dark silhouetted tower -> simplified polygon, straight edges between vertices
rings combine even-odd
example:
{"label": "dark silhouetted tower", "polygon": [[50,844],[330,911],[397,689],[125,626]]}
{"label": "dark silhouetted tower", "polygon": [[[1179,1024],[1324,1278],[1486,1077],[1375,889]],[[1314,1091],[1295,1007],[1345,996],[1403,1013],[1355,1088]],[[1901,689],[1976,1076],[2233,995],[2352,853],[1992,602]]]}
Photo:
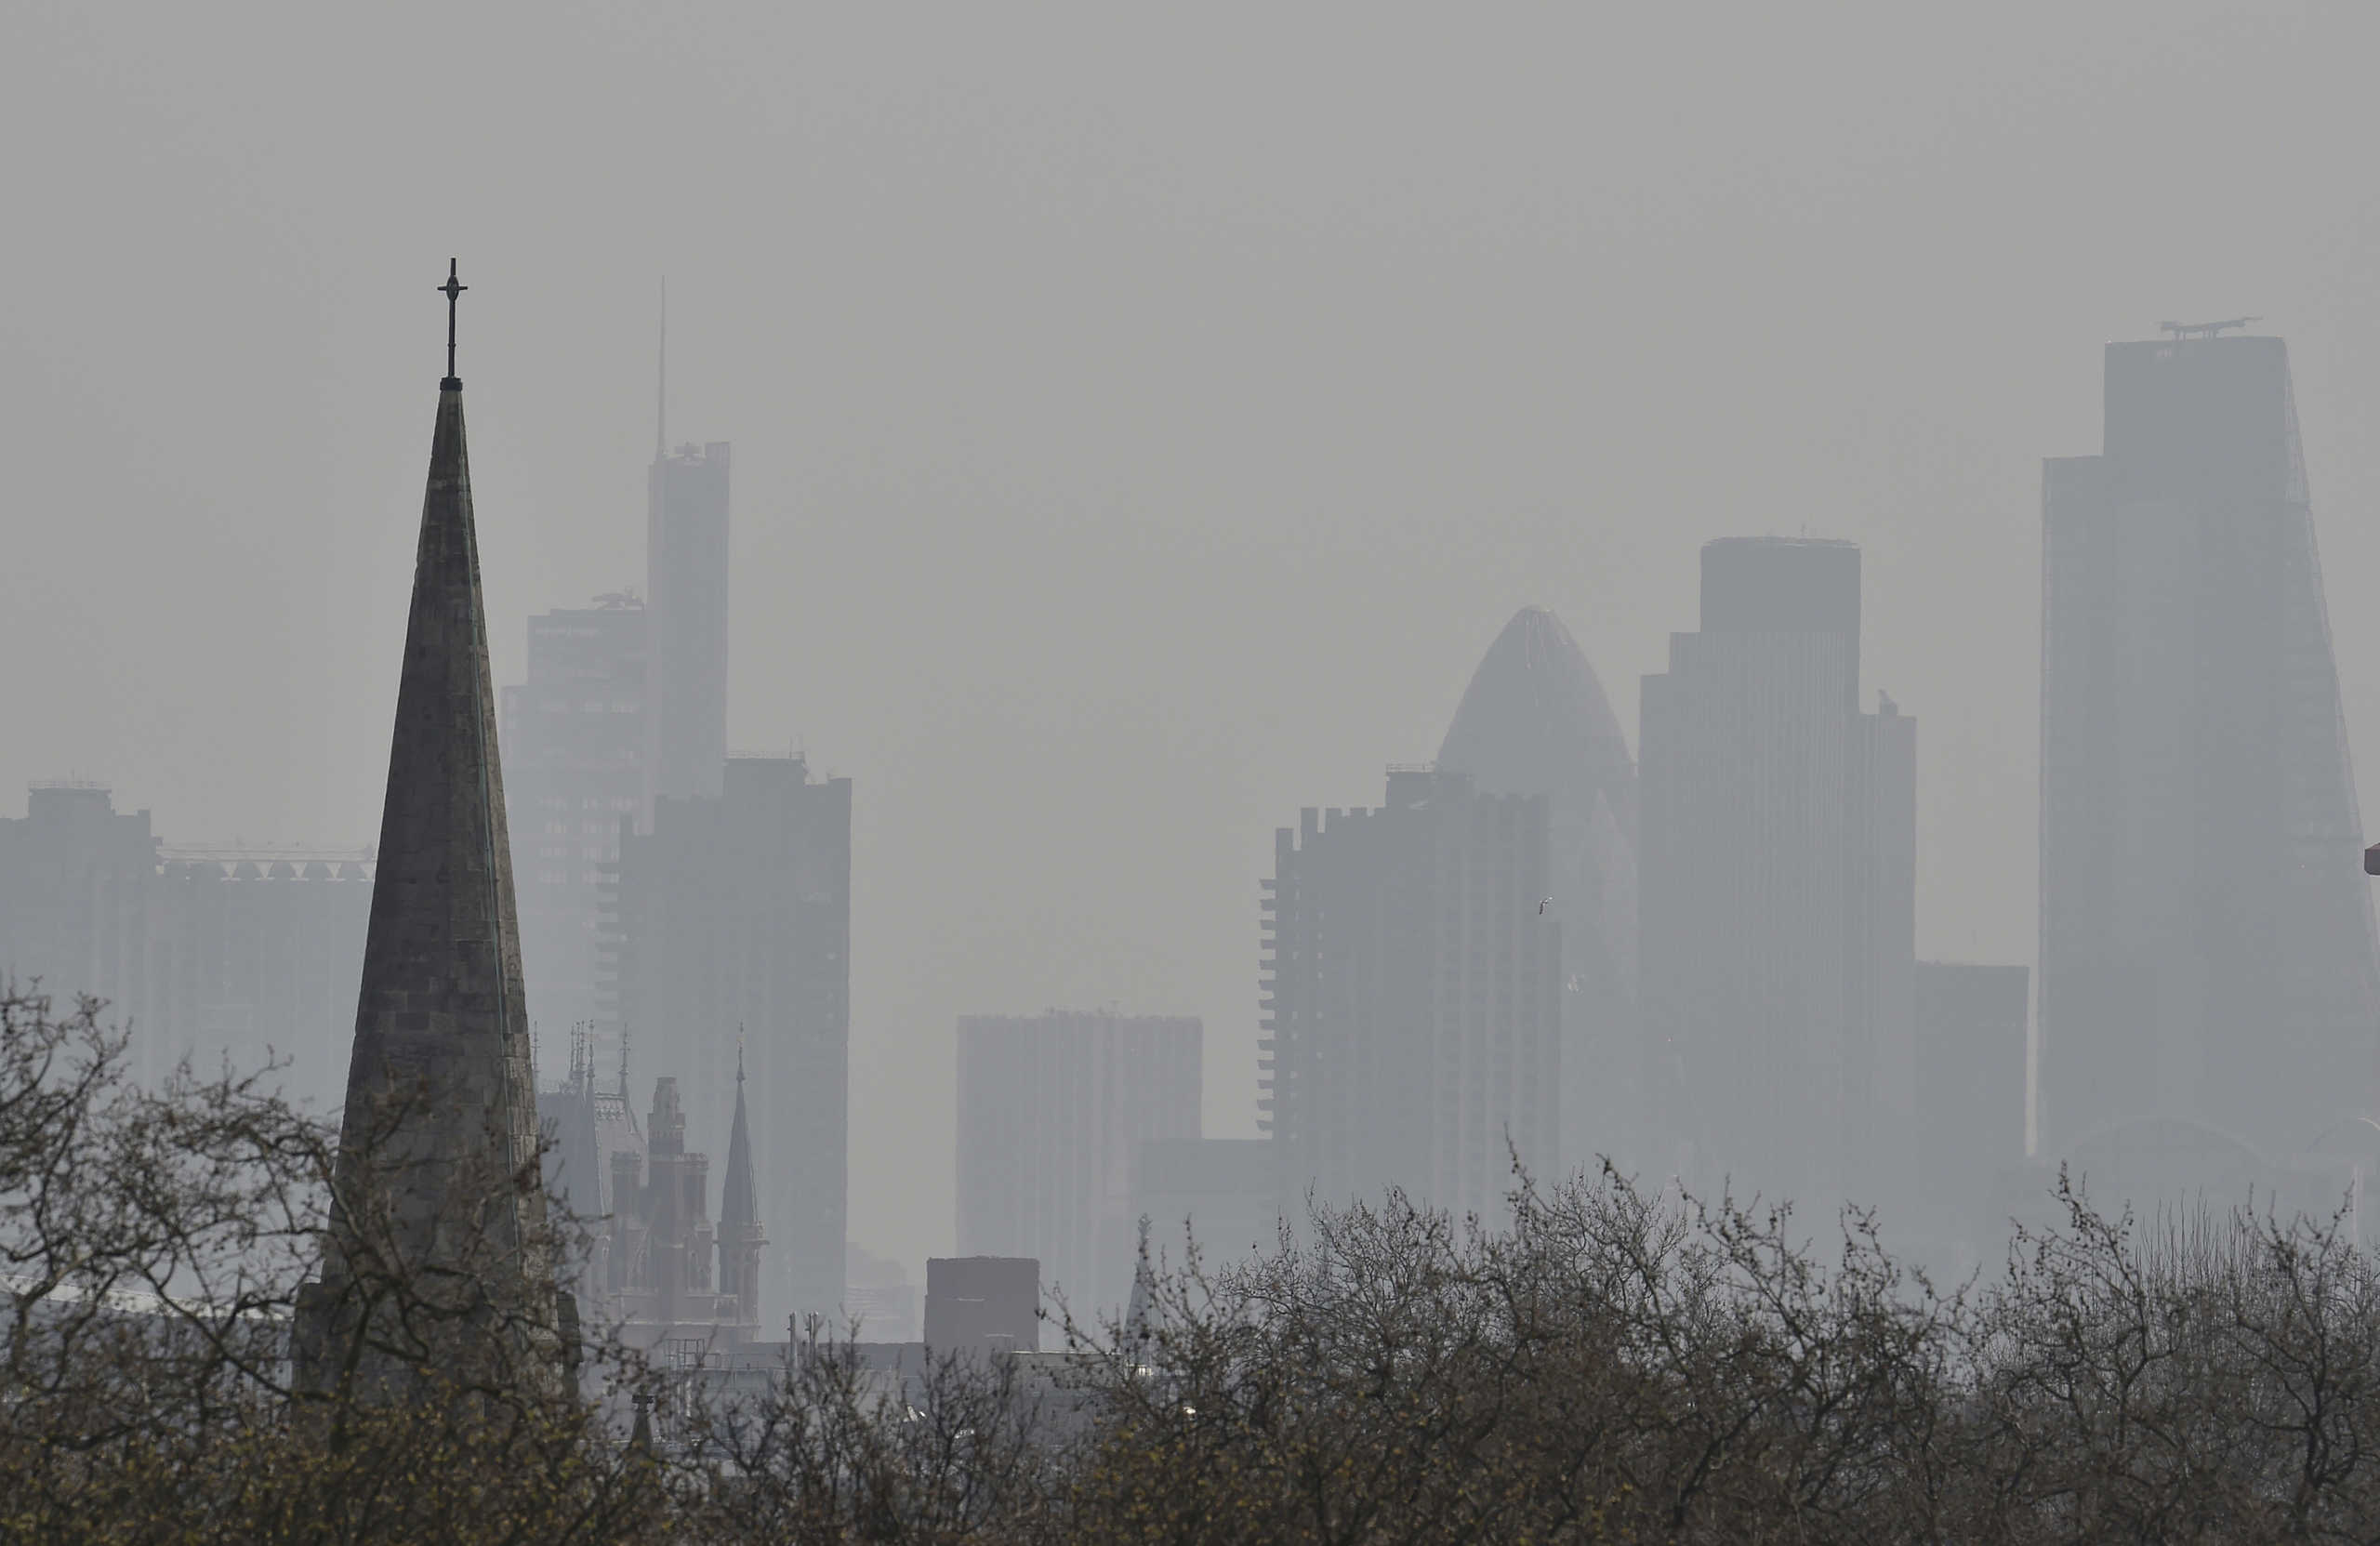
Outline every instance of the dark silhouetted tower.
{"label": "dark silhouetted tower", "polygon": [[[450,1368],[497,1336],[552,1343],[558,1310],[539,1169],[537,1122],[471,496],[460,381],[453,373],[452,301],[461,287],[450,278],[449,375],[441,383],[402,670],[323,1277],[301,1300],[298,1353],[301,1377],[320,1381],[343,1365],[353,1337],[365,1339],[359,1369],[368,1382],[402,1387],[423,1364]],[[397,1319],[376,1310],[367,1325],[359,1304],[384,1272],[434,1301],[456,1295],[480,1307],[468,1314]],[[457,1340],[449,1347],[421,1341],[441,1335]]]}

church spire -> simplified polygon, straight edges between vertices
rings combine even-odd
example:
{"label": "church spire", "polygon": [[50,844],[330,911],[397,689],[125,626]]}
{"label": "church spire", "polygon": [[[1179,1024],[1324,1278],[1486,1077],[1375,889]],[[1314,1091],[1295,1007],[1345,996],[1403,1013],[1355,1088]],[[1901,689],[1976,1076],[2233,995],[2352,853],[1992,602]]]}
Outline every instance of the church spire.
{"label": "church spire", "polygon": [[312,1344],[336,1370],[353,1337],[378,1350],[355,1363],[386,1382],[462,1349],[412,1347],[415,1322],[363,1325],[364,1305],[379,1303],[389,1286],[356,1279],[392,1274],[421,1293],[455,1284],[533,1335],[549,1341],[558,1309],[547,1244],[532,1067],[459,377],[454,367],[456,302],[464,289],[449,262],[448,371],[439,392],[401,674],[323,1281],[313,1292]]}
{"label": "church spire", "polygon": [[758,1225],[760,1221],[753,1173],[744,1088],[745,1082],[744,1050],[739,1037],[735,1102],[721,1199],[721,1223],[730,1225]]}
{"label": "church spire", "polygon": [[736,1092],[718,1234],[720,1294],[736,1299],[736,1322],[747,1327],[758,1327],[760,1267],[765,1237],[760,1224],[744,1090],[745,1075],[742,1040],[739,1027]]}

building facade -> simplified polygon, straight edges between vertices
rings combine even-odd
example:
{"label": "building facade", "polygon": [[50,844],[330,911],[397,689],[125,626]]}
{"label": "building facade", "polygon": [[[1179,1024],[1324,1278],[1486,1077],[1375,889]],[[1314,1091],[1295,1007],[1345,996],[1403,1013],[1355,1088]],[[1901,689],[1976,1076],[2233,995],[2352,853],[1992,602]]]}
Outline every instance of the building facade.
{"label": "building facade", "polygon": [[724,442],[659,451],[649,471],[647,545],[649,688],[647,790],[649,798],[716,797],[721,792],[726,741],[730,549],[730,445]]}
{"label": "building facade", "polygon": [[748,1071],[749,1140],[757,1172],[767,1180],[760,1221],[769,1242],[762,1277],[763,1318],[780,1326],[787,1314],[837,1316],[845,1282],[852,782],[813,779],[801,759],[735,758],[726,762],[721,795],[657,800],[651,832],[621,831],[621,859],[611,882],[599,961],[599,1032],[607,1045],[660,1050],[685,1082],[687,1143],[709,1154],[728,1146],[739,1055]]}
{"label": "building facade", "polygon": [[1563,941],[1562,1168],[1567,1172],[1587,1168],[1606,1155],[1628,1164],[1640,1150],[1644,1110],[1635,997],[1637,799],[1635,764],[1599,681],[1577,642],[1552,612],[1532,606],[1516,614],[1494,641],[1465,691],[1439,751],[1438,767],[1469,774],[1481,792],[1546,797],[1551,847],[1548,914],[1561,922]]}
{"label": "building facade", "polygon": [[957,1241],[962,1256],[1034,1258],[1041,1263],[1041,1280],[1085,1326],[1120,1308],[1130,1284],[1135,1249],[1131,1209],[1138,1146],[1144,1140],[1196,1139],[1200,1130],[1203,1032],[1198,1018],[1051,1011],[1035,1017],[966,1016],[957,1029]]}
{"label": "building facade", "polygon": [[1308,1196],[1324,1206],[1377,1200],[1393,1185],[1421,1202],[1492,1218],[1502,1210],[1515,1156],[1535,1177],[1552,1177],[1560,1160],[1562,929],[1547,905],[1551,843],[1547,797],[1481,794],[1459,773],[1392,766],[1381,809],[1302,813],[1301,826],[1276,832],[1275,876],[1264,883],[1264,957],[1260,971],[1260,1122],[1271,1139],[1280,1205],[1302,1219]]}
{"label": "building facade", "polygon": [[1639,947],[1644,1077],[1662,1140],[1646,1150],[1655,1173],[1795,1202],[1823,1213],[1846,1196],[1882,1205],[1904,1200],[1913,1115],[1912,1012],[1915,724],[1881,695],[1878,713],[1858,711],[1859,553],[1850,543],[1762,537],[1716,541],[1702,549],[1701,629],[1672,636],[1669,671],[1645,678],[1641,704]]}
{"label": "building facade", "polygon": [[603,875],[617,861],[620,821],[643,810],[646,747],[647,610],[631,592],[600,596],[590,607],[552,611],[528,619],[527,682],[502,690],[502,725],[510,834],[520,909],[524,977],[532,1019],[547,1029],[584,1025],[595,1020],[595,962]]}
{"label": "building facade", "polygon": [[2104,453],[2044,463],[2042,673],[2040,1115],[2046,1151],[2060,1154],[2110,1126],[2144,1119],[2199,1123],[2278,1157],[2300,1152],[2338,1117],[2370,1112],[2380,1042],[2380,970],[2369,888],[2354,860],[2362,841],[2284,342],[2200,329],[2106,347]]}
{"label": "building facade", "polygon": [[1281,1210],[1270,1143],[1263,1139],[1200,1138],[1147,1141],[1139,1146],[1131,1215],[1149,1222],[1152,1261],[1178,1269],[1193,1241],[1208,1269],[1223,1268],[1276,1247]]}
{"label": "building facade", "polygon": [[1936,1229],[1980,1240],[1990,1221],[1986,1212],[1997,1177],[2024,1162],[2027,1151],[2028,1037],[2030,1020],[2030,971],[2025,966],[1927,961],[1915,964],[1914,984],[1919,1166]]}
{"label": "building facade", "polygon": [[104,786],[60,782],[33,786],[24,818],[0,818],[0,970],[50,995],[60,1008],[81,993],[106,1000],[103,1018],[128,1030],[131,1070],[146,1083],[162,1079],[184,1060],[205,1071],[227,1057],[245,1071],[281,1062],[276,1080],[284,1092],[326,1112],[344,1095],[353,1001],[361,972],[375,862],[369,850],[165,845],[153,832],[149,812],[118,813]]}

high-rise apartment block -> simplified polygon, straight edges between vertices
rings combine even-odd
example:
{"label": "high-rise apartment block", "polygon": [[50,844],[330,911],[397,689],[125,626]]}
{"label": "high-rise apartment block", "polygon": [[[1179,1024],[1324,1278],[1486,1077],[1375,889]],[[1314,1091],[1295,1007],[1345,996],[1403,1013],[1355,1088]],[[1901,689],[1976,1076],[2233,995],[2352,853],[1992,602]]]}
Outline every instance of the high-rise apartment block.
{"label": "high-rise apartment block", "polygon": [[1639,991],[1645,1031],[1643,1080],[1654,1102],[1659,1142],[1646,1156],[1657,1170],[1823,1209],[1840,1198],[1896,1202],[1909,1166],[1914,1091],[1911,1027],[1913,957],[1915,724],[1881,694],[1878,713],[1858,711],[1859,550],[1849,543],[1761,537],[1713,541],[1702,549],[1700,631],[1672,635],[1670,670],[1644,679],[1640,747]]}
{"label": "high-rise apartment block", "polygon": [[1283,1206],[1301,1215],[1308,1190],[1324,1206],[1378,1199],[1390,1185],[1439,1208],[1495,1217],[1511,1189],[1514,1157],[1538,1177],[1552,1177],[1560,1158],[1562,929],[1548,907],[1549,824],[1547,797],[1480,794],[1465,774],[1425,767],[1391,767],[1382,808],[1302,813],[1300,827],[1276,832],[1274,877],[1265,882],[1260,1112],[1271,1138]]}
{"label": "high-rise apartment block", "polygon": [[648,609],[633,593],[600,596],[590,607],[554,610],[528,620],[527,682],[502,690],[502,738],[526,987],[532,1018],[549,1030],[581,1025],[595,1019],[595,961],[602,888],[606,871],[617,862],[621,820],[644,809],[646,745]]}
{"label": "high-rise apartment block", "polygon": [[711,1154],[728,1150],[739,1054],[749,1073],[750,1150],[764,1188],[760,1221],[769,1243],[761,1277],[762,1320],[774,1327],[790,1314],[838,1315],[844,1284],[847,1091],[850,1017],[851,780],[813,780],[801,759],[730,759],[719,796],[659,799],[648,834],[624,829],[599,958],[599,1030],[607,1047],[650,1048],[681,1077],[688,1145]]}
{"label": "high-rise apartment block", "polygon": [[2040,996],[2042,1123],[2051,1154],[2131,1118],[2193,1120],[2280,1157],[2304,1151],[2333,1120],[2371,1109],[2380,1042],[2380,977],[2371,895],[2354,858],[2362,842],[2284,342],[2177,326],[2169,338],[2106,347],[2104,454],[2044,463]]}
{"label": "high-rise apartment block", "polygon": [[957,1024],[957,1240],[962,1256],[1031,1257],[1041,1262],[1041,1279],[1085,1326],[1121,1307],[1130,1286],[1136,1250],[1131,1211],[1136,1161],[1142,1141],[1196,1139],[1200,1130],[1203,1027],[1199,1019],[1051,1011],[1034,1017],[966,1016]]}
{"label": "high-rise apartment block", "polygon": [[649,691],[647,789],[652,798],[715,796],[721,792],[726,739],[730,552],[730,444],[711,443],[659,452],[650,469],[647,538]]}

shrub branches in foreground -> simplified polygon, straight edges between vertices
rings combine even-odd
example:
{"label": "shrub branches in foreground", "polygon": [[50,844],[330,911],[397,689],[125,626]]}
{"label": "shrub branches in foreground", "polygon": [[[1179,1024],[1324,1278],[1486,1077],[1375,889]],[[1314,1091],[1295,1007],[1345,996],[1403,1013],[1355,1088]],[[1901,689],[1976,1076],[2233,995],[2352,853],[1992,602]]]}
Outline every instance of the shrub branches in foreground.
{"label": "shrub branches in foreground", "polygon": [[[56,1017],[39,998],[0,997],[0,1255],[9,1295],[0,1403],[0,1533],[60,1541],[1312,1542],[2364,1540],[2380,1526],[2380,1275],[2339,1221],[2106,1219],[2070,1194],[2062,1228],[2018,1237],[2002,1274],[1944,1293],[1900,1266],[1856,1213],[1817,1251],[1790,1214],[1645,1194],[1610,1173],[1545,1189],[1517,1180],[1509,1225],[1487,1230],[1406,1203],[1322,1211],[1255,1261],[1149,1262],[1144,1311],[1129,1325],[1064,1328],[1067,1353],[1010,1359],[946,1355],[887,1371],[814,1328],[764,1389],[734,1394],[699,1371],[661,1373],[590,1328],[582,1390],[483,1368],[387,1402],[290,1391],[286,1331],[299,1285],[315,1262],[333,1155],[328,1131],[247,1075],[134,1088],[93,1004]],[[630,1441],[628,1393],[658,1404],[658,1439]],[[402,1308],[414,1291],[396,1263],[371,1288]]]}

